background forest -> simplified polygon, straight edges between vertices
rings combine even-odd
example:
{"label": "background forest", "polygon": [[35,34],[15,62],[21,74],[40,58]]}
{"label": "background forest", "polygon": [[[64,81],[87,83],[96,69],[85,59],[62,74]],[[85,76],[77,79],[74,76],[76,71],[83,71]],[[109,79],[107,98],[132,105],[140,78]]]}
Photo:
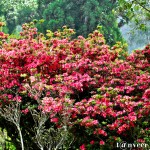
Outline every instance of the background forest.
{"label": "background forest", "polygon": [[[102,30],[108,44],[113,45],[116,41],[127,42],[129,46],[129,52],[137,48],[141,48],[149,42],[150,29],[150,7],[149,0],[137,0],[139,1],[133,0],[75,0],[77,1],[71,0],[0,0],[0,16],[1,20],[5,22],[7,26],[3,29],[10,34],[19,34],[22,24],[38,20],[37,25],[38,31],[41,32],[46,33],[46,30],[49,29],[55,31],[65,25],[66,25],[70,28],[75,29],[76,33],[76,36],[81,35],[85,37],[90,33],[95,30],[98,25],[102,26]],[[140,34],[141,36],[137,36]]]}

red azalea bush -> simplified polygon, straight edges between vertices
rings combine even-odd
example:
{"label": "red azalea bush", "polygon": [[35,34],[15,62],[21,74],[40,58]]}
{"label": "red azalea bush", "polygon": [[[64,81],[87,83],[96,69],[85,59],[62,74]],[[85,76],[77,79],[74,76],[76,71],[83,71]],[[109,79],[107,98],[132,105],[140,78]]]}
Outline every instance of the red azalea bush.
{"label": "red azalea bush", "polygon": [[[47,148],[56,149],[60,148],[65,149],[79,149],[83,150],[87,149],[91,150],[102,149],[116,149],[116,142],[125,141],[131,143],[135,143],[141,141],[145,143],[150,142],[148,137],[150,133],[149,125],[150,103],[150,45],[146,46],[144,50],[137,50],[128,56],[120,47],[115,46],[111,48],[105,44],[105,40],[102,34],[97,30],[90,34],[88,38],[80,36],[76,39],[70,38],[74,31],[63,26],[63,31],[57,31],[53,33],[49,30],[46,38],[42,33],[38,33],[32,24],[24,24],[20,39],[10,39],[3,42],[0,52],[0,106],[1,116],[15,124],[17,128],[22,130],[21,134],[23,138],[21,142],[24,146],[30,148],[26,139],[30,139],[41,149]],[[7,114],[19,114],[18,120]]]}

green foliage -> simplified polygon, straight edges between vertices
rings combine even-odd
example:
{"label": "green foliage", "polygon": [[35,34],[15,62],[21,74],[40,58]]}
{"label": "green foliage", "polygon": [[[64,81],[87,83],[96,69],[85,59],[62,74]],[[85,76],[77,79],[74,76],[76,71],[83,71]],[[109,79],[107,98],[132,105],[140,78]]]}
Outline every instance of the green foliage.
{"label": "green foliage", "polygon": [[121,26],[121,23],[129,23],[127,22],[131,21],[135,22],[137,30],[138,29],[145,30],[147,26],[146,23],[148,21],[150,21],[150,9],[149,0],[127,0],[129,1],[125,0],[118,0],[117,13],[121,18],[120,24]]}
{"label": "green foliage", "polygon": [[116,41],[122,41],[122,39],[117,23],[117,21],[112,11],[116,6],[116,3],[113,2],[109,0],[100,0],[102,1],[94,0],[84,0],[80,1],[64,0],[54,0],[56,1],[51,1],[48,5],[43,11],[43,17],[45,21],[43,25],[45,29],[49,29],[49,28],[53,31],[54,31],[61,28],[62,26],[67,25],[67,26],[76,30],[76,36],[81,35],[85,37],[87,37],[89,33],[96,29],[97,25],[99,25],[103,26],[103,32],[106,39],[106,42],[111,45],[115,44]]}
{"label": "green foliage", "polygon": [[0,3],[0,16],[3,17],[7,24],[9,34],[15,33],[14,32],[17,25],[21,25],[26,22],[29,22],[36,18],[36,19],[40,20],[43,19],[46,21],[37,23],[37,27],[40,32],[45,33],[47,29],[52,29],[50,30],[55,31],[62,28],[62,26],[67,25],[68,27],[76,30],[76,36],[81,35],[85,37],[87,37],[89,33],[90,33],[96,29],[97,25],[99,25],[103,26],[103,33],[105,37],[108,44],[112,45],[116,43],[116,41],[122,41],[122,39],[118,26],[117,21],[113,13],[112,14],[112,10],[116,8],[117,4],[116,2],[109,0],[100,0],[102,1],[94,0],[40,0],[34,1],[36,0],[30,0],[26,2],[22,0],[16,1],[18,0],[10,1],[12,0],[5,1],[7,0],[2,0]]}
{"label": "green foliage", "polygon": [[19,0],[20,1],[16,0],[1,0],[0,3],[0,17],[3,17],[6,22],[7,26],[9,30],[9,33],[12,33],[17,25],[19,24],[21,25],[26,22],[29,22],[35,17],[36,13],[35,9],[37,8],[37,4],[35,0],[27,0],[29,1]]}

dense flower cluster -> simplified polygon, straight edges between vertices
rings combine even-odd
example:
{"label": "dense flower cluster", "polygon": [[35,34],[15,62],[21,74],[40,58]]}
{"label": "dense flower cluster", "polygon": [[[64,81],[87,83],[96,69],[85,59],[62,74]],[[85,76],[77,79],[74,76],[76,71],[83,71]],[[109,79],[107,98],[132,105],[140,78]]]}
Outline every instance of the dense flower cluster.
{"label": "dense flower cluster", "polygon": [[[0,106],[2,107],[15,101],[21,102],[23,106],[30,105],[29,97],[32,101],[32,104],[37,102],[38,106],[34,109],[42,110],[42,113],[49,114],[50,122],[55,124],[59,129],[65,124],[70,128],[69,132],[73,134],[75,139],[74,144],[75,145],[82,150],[98,148],[104,146],[115,147],[115,143],[119,140],[123,140],[131,142],[137,142],[139,138],[146,142],[145,140],[149,133],[149,126],[148,126],[150,110],[150,48],[149,44],[144,50],[137,50],[128,57],[123,50],[120,52],[117,47],[110,48],[109,46],[105,44],[105,40],[102,34],[96,30],[86,39],[80,35],[77,39],[72,40],[64,34],[73,34],[74,31],[66,28],[66,26],[62,32],[58,31],[46,39],[42,34],[38,34],[36,28],[32,27],[31,29],[26,23],[23,27],[22,37],[18,40],[14,39],[10,39],[10,41],[3,43],[0,53]],[[28,107],[23,107],[22,113],[27,116],[29,112]]]}

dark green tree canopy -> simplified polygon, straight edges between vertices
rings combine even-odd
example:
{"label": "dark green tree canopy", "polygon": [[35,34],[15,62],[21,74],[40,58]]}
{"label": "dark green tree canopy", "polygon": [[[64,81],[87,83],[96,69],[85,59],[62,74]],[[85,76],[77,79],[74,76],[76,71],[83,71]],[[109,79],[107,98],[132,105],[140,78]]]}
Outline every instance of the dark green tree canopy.
{"label": "dark green tree canopy", "polygon": [[45,0],[45,7],[41,3],[40,9],[41,7],[45,8],[42,13],[43,13],[43,17],[45,21],[44,26],[45,29],[50,29],[54,31],[60,28],[65,25],[69,26],[70,28],[74,28],[76,31],[76,35],[82,35],[86,37],[87,37],[89,33],[93,31],[98,25],[103,26],[103,31],[108,43],[112,45],[117,41],[121,41],[122,40],[121,35],[118,28],[117,21],[117,20],[112,12],[113,9],[116,8],[116,2],[111,0],[100,0],[102,1],[96,0],[52,0],[54,1],[49,1],[49,5],[47,0],[46,2]]}

